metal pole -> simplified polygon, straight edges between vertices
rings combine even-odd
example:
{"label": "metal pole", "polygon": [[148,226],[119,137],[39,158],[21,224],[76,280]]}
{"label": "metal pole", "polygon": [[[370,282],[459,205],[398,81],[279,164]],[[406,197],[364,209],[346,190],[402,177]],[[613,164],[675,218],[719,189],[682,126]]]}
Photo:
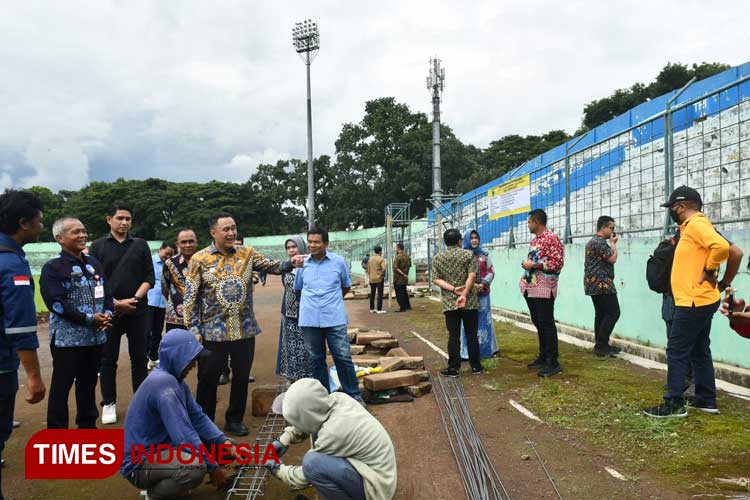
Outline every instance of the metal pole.
{"label": "metal pole", "polygon": [[[687,90],[689,86],[696,81],[697,77],[693,76],[683,87],[667,100],[665,112],[664,151],[665,159],[665,177],[664,181],[665,189],[665,201],[667,201],[671,193],[674,189],[674,160],[673,139],[672,116],[671,107],[675,100]],[[668,236],[670,225],[669,209],[667,209],[664,219],[663,234],[664,238]]]}
{"label": "metal pole", "polygon": [[569,154],[571,149],[577,145],[586,135],[583,135],[570,145],[566,145],[565,152],[565,220],[564,243],[572,243],[571,209],[571,195],[570,172]]}
{"label": "metal pole", "polygon": [[309,50],[306,55],[307,97],[307,125],[308,159],[307,171],[308,179],[308,196],[307,200],[308,216],[308,228],[314,227],[315,215],[314,186],[313,146],[312,143],[312,122],[311,99],[311,84],[310,73],[311,59]]}

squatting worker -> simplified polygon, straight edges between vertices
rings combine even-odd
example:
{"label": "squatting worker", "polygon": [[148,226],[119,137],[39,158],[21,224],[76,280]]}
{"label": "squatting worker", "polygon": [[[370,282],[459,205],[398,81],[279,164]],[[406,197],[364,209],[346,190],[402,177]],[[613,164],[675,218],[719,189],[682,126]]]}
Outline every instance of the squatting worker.
{"label": "squatting worker", "polygon": [[194,230],[190,228],[183,228],[177,234],[177,241],[178,254],[164,262],[161,285],[161,290],[167,301],[165,315],[165,331],[178,328],[184,329],[184,309],[183,302],[185,290],[186,271],[190,260],[197,250],[197,238]]}
{"label": "squatting worker", "polygon": [[532,321],[537,330],[539,343],[539,357],[528,365],[528,369],[538,369],[539,377],[549,377],[561,372],[562,369],[558,361],[558,338],[554,315],[554,304],[557,296],[559,276],[564,264],[564,248],[558,236],[547,228],[547,215],[541,208],[530,211],[527,221],[528,230],[535,236],[530,243],[527,260],[522,263],[524,272],[519,282],[520,290],[527,303]]}
{"label": "squatting worker", "polygon": [[[160,345],[159,355],[160,363],[149,375],[134,395],[128,409],[124,427],[124,456],[120,473],[135,487],[145,489],[149,500],[183,498],[188,495],[190,490],[199,486],[208,470],[216,487],[223,490],[227,482],[223,470],[215,463],[215,458],[205,453],[199,459],[198,452],[202,444],[206,450],[232,444],[207,416],[193,398],[185,379],[204,349],[191,333],[183,329],[173,329],[165,334]],[[147,451],[152,444],[155,448],[161,444],[170,446],[161,452],[161,460],[150,463],[130,451],[141,446]],[[181,457],[176,456],[179,445],[191,445],[196,454],[192,457],[188,451],[180,451]],[[169,451],[176,453],[169,462]]]}
{"label": "squatting worker", "polygon": [[448,229],[443,236],[447,249],[436,256],[433,265],[434,283],[441,289],[442,307],[449,336],[448,345],[448,367],[440,371],[442,376],[458,377],[461,363],[460,348],[461,327],[463,326],[472,373],[479,374],[483,371],[480,361],[479,343],[477,335],[478,327],[478,296],[474,284],[476,280],[477,267],[473,252],[462,249],[462,234],[456,229]]}
{"label": "squatting worker", "polygon": [[18,389],[18,369],[21,362],[27,374],[27,402],[34,404],[44,400],[46,389],[41,376],[37,351],[38,346],[36,309],[34,299],[34,285],[29,264],[22,248],[25,244],[36,242],[42,230],[42,203],[33,193],[22,191],[7,190],[0,197],[0,499],[3,498],[1,486],[2,456],[5,444],[12,432],[16,393]]}
{"label": "squatting worker", "polygon": [[96,403],[96,388],[103,346],[106,342],[106,329],[110,327],[114,308],[113,299],[105,278],[102,264],[94,257],[83,253],[88,237],[85,227],[79,219],[64,217],[55,221],[52,227],[52,233],[62,250],[58,256],[48,261],[42,268],[40,280],[41,294],[49,312],[50,349],[53,361],[53,370],[47,412],[47,428],[69,428],[68,398],[71,387],[75,382],[76,408],[76,426],[83,429],[94,429],[99,415]]}
{"label": "squatting worker", "polygon": [[313,486],[321,498],[330,499],[373,500],[389,500],[393,498],[397,485],[397,467],[394,447],[388,434],[381,424],[354,400],[339,392],[329,393],[316,379],[304,378],[292,384],[287,391],[274,401],[273,412],[281,413],[290,425],[278,439],[273,443],[280,458],[286,453],[289,445],[305,441],[309,435],[313,437],[313,446],[303,457],[301,466],[274,463],[267,465],[271,473],[293,489],[298,489]]}
{"label": "squatting worker", "polygon": [[255,350],[255,336],[261,333],[253,311],[253,292],[252,275],[253,271],[277,274],[292,269],[292,261],[281,262],[267,259],[251,247],[235,246],[237,228],[233,217],[227,213],[219,213],[210,218],[209,225],[212,242],[210,246],[199,251],[190,259],[185,287],[184,304],[184,318],[186,326],[211,352],[198,363],[198,381],[196,399],[211,420],[215,419],[217,389],[221,374],[227,365],[227,356],[231,359],[232,378],[229,404],[225,414],[225,431],[236,436],[246,436],[249,431],[243,421],[247,399],[247,385]]}
{"label": "squatting worker", "polygon": [[106,218],[111,231],[108,235],[93,242],[88,253],[103,265],[104,274],[114,298],[115,316],[107,333],[107,341],[104,346],[100,371],[100,380],[102,399],[102,424],[113,424],[117,422],[116,404],[117,396],[116,374],[122,336],[126,334],[130,359],[132,388],[135,393],[147,374],[146,338],[148,329],[147,291],[155,284],[154,273],[150,250],[146,241],[129,235],[133,219],[133,210],[127,205],[117,201],[111,207]]}
{"label": "squatting worker", "polygon": [[297,274],[295,282],[295,290],[301,294],[298,323],[303,332],[304,340],[308,350],[312,374],[325,388],[329,389],[329,375],[326,360],[326,343],[331,353],[343,392],[361,402],[362,400],[351,356],[350,343],[347,333],[348,318],[342,297],[351,289],[351,280],[348,266],[342,257],[328,250],[329,237],[326,229],[315,227],[309,229],[307,246],[310,256],[304,260],[304,266]]}
{"label": "squatting worker", "polygon": [[717,414],[715,377],[710,345],[710,335],[712,319],[719,307],[721,295],[718,286],[718,274],[720,266],[729,256],[730,243],[717,232],[707,217],[702,213],[702,199],[696,190],[686,186],[681,186],[674,190],[669,199],[663,206],[669,209],[672,220],[680,226],[680,238],[675,250],[670,282],[675,305],[671,334],[667,341],[668,387],[663,403],[644,410],[645,415],[656,418],[686,417],[684,382],[691,362],[694,370],[695,396],[686,400],[690,407],[708,413]]}

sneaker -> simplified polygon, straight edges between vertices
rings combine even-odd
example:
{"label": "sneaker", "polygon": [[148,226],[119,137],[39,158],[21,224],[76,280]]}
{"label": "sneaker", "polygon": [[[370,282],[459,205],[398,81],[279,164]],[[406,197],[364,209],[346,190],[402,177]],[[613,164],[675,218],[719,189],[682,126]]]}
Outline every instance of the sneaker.
{"label": "sneaker", "polygon": [[384,314],[388,311],[384,310],[379,310],[375,312],[378,314]]}
{"label": "sneaker", "polygon": [[674,404],[670,402],[664,402],[659,405],[644,409],[643,413],[647,416],[654,418],[685,418],[688,414],[686,407],[684,405],[680,406]]}
{"label": "sneaker", "polygon": [[21,423],[22,422],[13,420],[12,425],[12,426],[14,429],[17,428],[21,426]]}
{"label": "sneaker", "polygon": [[445,377],[450,377],[455,378],[459,377],[459,371],[455,369],[451,368],[446,368],[441,370],[440,371],[440,375],[444,376]]}
{"label": "sneaker", "polygon": [[716,415],[720,413],[718,408],[715,403],[713,404],[704,402],[695,398],[695,396],[688,396],[685,398],[687,409],[695,409],[707,413]]}
{"label": "sneaker", "polygon": [[621,348],[614,346],[608,346],[609,356],[613,357],[616,356],[622,352]]}
{"label": "sneaker", "polygon": [[609,349],[603,348],[605,349],[594,347],[592,351],[595,356],[600,357],[606,357],[610,355],[610,353]]}
{"label": "sneaker", "polygon": [[102,415],[102,424],[108,425],[109,424],[114,424],[117,422],[116,403],[108,404],[103,406]]}
{"label": "sneaker", "polygon": [[533,362],[527,365],[528,370],[529,369],[535,369],[539,370],[545,366],[544,359],[540,356],[538,356]]}
{"label": "sneaker", "polygon": [[369,312],[371,313],[375,313],[377,312],[373,309],[370,309]]}
{"label": "sneaker", "polygon": [[147,490],[141,490],[140,493],[141,498],[145,500],[149,500],[150,497],[148,495]]}
{"label": "sneaker", "polygon": [[558,362],[554,364],[546,365],[538,372],[538,376],[543,378],[547,378],[559,374],[562,370],[561,366]]}
{"label": "sneaker", "polygon": [[254,383],[256,380],[254,376],[250,375],[248,378],[248,383]]}
{"label": "sneaker", "polygon": [[223,372],[220,376],[218,383],[220,385],[225,385],[229,383],[229,377],[224,373]]}
{"label": "sneaker", "polygon": [[474,366],[471,370],[471,373],[475,375],[478,375],[483,373],[484,371],[483,367],[479,366],[481,367],[475,368]]}
{"label": "sneaker", "polygon": [[224,429],[226,433],[236,436],[240,437],[245,436],[249,433],[248,427],[242,422],[227,422]]}
{"label": "sneaker", "polygon": [[157,367],[159,363],[159,360],[150,360],[150,358],[147,365],[147,369],[150,371]]}

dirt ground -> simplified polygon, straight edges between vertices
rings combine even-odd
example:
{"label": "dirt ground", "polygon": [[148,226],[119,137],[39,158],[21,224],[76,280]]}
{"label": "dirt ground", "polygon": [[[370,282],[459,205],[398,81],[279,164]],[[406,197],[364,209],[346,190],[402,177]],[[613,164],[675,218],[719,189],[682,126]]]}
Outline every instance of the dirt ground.
{"label": "dirt ground", "polygon": [[[466,391],[476,426],[503,482],[513,498],[536,499],[557,498],[550,483],[527,443],[527,438],[533,440],[564,498],[607,499],[673,499],[690,497],[688,490],[661,476],[644,471],[635,480],[619,481],[606,472],[604,466],[619,470],[625,466],[619,457],[606,448],[596,448],[586,444],[575,434],[547,424],[535,422],[523,416],[508,405],[507,398],[482,389],[483,377],[464,377]],[[395,445],[399,480],[396,499],[453,499],[465,496],[434,397],[429,395],[413,402],[370,406],[370,410],[387,429]],[[138,491],[118,475],[99,481],[28,481],[24,479],[23,446],[33,433],[45,427],[46,403],[30,406],[23,399],[24,389],[22,385],[16,402],[16,419],[22,421],[22,426],[15,430],[6,447],[5,457],[7,464],[3,472],[3,490],[7,499],[138,499]],[[346,301],[351,325],[388,330],[394,334],[410,354],[424,356],[427,367],[434,371],[444,366],[444,359],[411,333],[413,329],[445,349],[442,333],[420,330],[417,317],[439,314],[438,305],[426,299],[415,299],[413,311],[402,314],[369,315],[367,300]],[[281,287],[278,278],[269,277],[268,286],[256,288],[255,313],[264,333],[258,337],[252,374],[257,378],[255,385],[279,383],[274,373],[279,325]],[[123,344],[118,371],[118,425],[122,424],[127,403],[132,396],[127,349]],[[51,368],[46,325],[40,333],[40,357],[45,381],[49,383]],[[278,480],[270,478],[266,498],[293,499],[298,492],[288,492]],[[223,415],[228,399],[228,385],[219,388],[217,424],[223,426]],[[198,499],[221,498],[210,485],[203,485],[189,497]],[[501,358],[517,376],[529,376],[523,361]],[[306,450],[301,443],[284,460],[288,463],[298,463]],[[250,442],[263,419],[249,416],[249,405],[245,421],[251,427]],[[195,389],[196,376],[193,372],[189,377],[190,388]],[[26,381],[21,373],[21,385]]]}

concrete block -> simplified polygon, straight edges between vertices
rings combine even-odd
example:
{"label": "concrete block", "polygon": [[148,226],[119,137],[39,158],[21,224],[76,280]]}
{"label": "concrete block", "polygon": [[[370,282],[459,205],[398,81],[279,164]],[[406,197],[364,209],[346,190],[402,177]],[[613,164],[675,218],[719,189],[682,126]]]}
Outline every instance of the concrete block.
{"label": "concrete block", "polygon": [[392,357],[381,357],[378,365],[382,368],[384,373],[391,372],[401,369],[403,366],[403,362],[401,359]]}
{"label": "concrete block", "polygon": [[363,367],[374,367],[378,365],[380,360],[380,356],[362,355],[352,356],[352,360],[354,364]]}
{"label": "concrete block", "polygon": [[408,357],[397,357],[402,360],[405,368],[409,369],[420,370],[424,370],[424,362],[423,357],[419,356],[412,356]]}
{"label": "concrete block", "polygon": [[356,336],[359,332],[359,328],[348,328],[347,331],[347,335],[351,344],[352,343],[356,340]]}
{"label": "concrete block", "polygon": [[360,355],[364,353],[365,347],[366,346],[356,345],[352,345],[350,346],[351,354],[354,355]]}
{"label": "concrete block", "polygon": [[345,300],[351,300],[355,299],[355,297],[354,293],[350,292],[346,293],[343,298]]}
{"label": "concrete block", "polygon": [[372,341],[377,340],[391,339],[393,338],[391,334],[387,332],[367,332],[365,333],[361,332],[357,334],[356,343],[360,345],[366,345],[371,343]]}
{"label": "concrete block", "polygon": [[409,357],[409,354],[403,348],[399,347],[395,347],[395,348],[389,350],[387,354],[387,356],[392,357]]}
{"label": "concrete block", "polygon": [[408,386],[406,389],[408,393],[414,397],[418,398],[430,393],[432,386],[431,382],[427,381],[423,381],[415,385]]}
{"label": "concrete block", "polygon": [[430,375],[429,371],[425,370],[421,371],[418,371],[416,372],[420,379],[420,381],[429,381],[430,379]]}
{"label": "concrete block", "polygon": [[270,412],[272,404],[279,391],[278,387],[274,385],[259,385],[261,386],[254,387],[252,391],[251,401],[252,415],[255,416],[265,416]]}
{"label": "concrete block", "polygon": [[364,382],[366,389],[374,392],[403,387],[407,387],[411,385],[415,385],[419,383],[419,379],[416,373],[410,370],[398,370],[393,372],[368,375],[364,377]]}
{"label": "concrete block", "polygon": [[398,340],[392,338],[390,339],[384,339],[374,340],[369,344],[375,347],[381,349],[395,348],[399,346]]}

